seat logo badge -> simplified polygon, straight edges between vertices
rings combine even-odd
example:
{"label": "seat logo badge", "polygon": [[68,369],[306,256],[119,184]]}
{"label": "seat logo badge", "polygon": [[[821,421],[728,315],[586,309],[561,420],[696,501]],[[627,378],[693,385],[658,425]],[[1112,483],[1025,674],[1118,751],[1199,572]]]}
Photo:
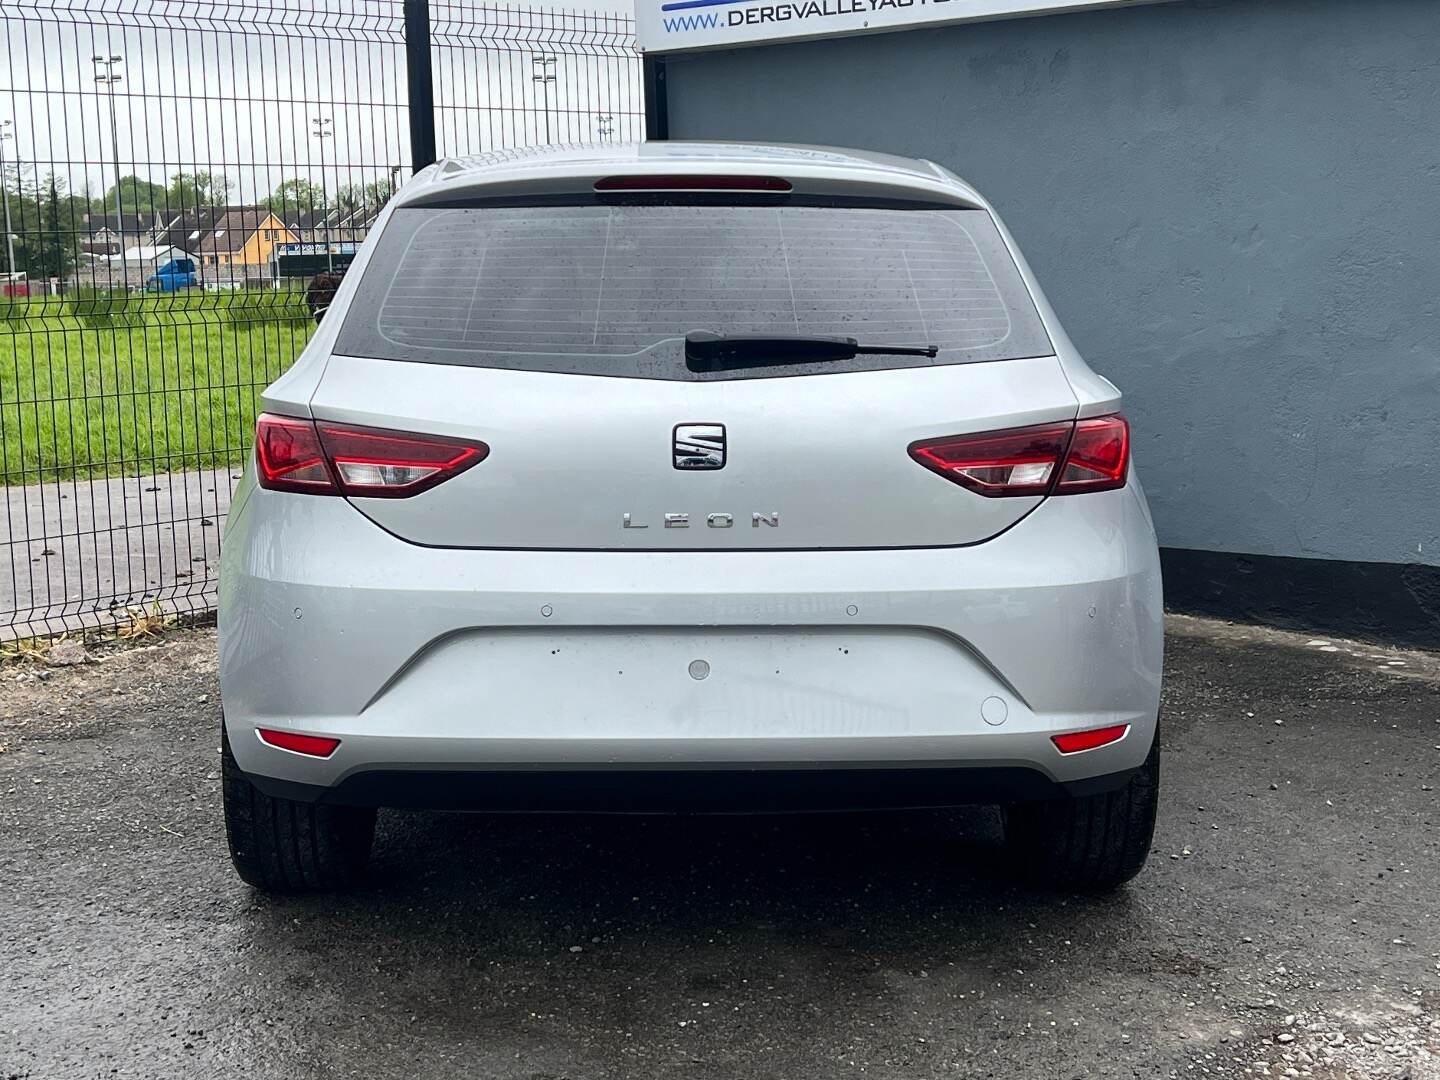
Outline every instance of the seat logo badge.
{"label": "seat logo badge", "polygon": [[682,470],[717,470],[723,468],[726,462],[727,442],[724,424],[676,424],[673,430],[672,449],[672,462],[674,468]]}

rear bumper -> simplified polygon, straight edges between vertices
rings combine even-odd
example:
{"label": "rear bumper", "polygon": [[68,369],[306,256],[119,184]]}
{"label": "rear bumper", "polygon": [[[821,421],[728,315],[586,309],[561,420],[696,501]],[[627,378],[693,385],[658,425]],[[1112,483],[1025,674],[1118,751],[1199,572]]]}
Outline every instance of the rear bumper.
{"label": "rear bumper", "polygon": [[756,813],[929,808],[1055,799],[1103,793],[1123,786],[1136,770],[1059,783],[1034,768],[1015,766],[973,767],[936,766],[927,768],[803,769],[589,769],[533,771],[367,769],[351,773],[333,787],[255,776],[250,779],[267,794],[302,802],[452,811],[599,813]]}
{"label": "rear bumper", "polygon": [[[969,548],[864,551],[691,553],[475,551],[421,548],[390,536],[343,501],[255,490],[239,492],[225,538],[220,607],[221,684],[231,745],[241,769],[261,783],[287,785],[291,795],[384,805],[452,805],[473,808],[626,808],[631,797],[681,803],[684,792],[715,785],[723,802],[771,806],[762,788],[793,789],[839,805],[948,805],[1064,794],[1080,781],[1123,782],[1151,747],[1159,699],[1162,645],[1160,577],[1153,534],[1137,487],[1116,492],[1049,500],[1000,538]],[[342,739],[330,759],[309,758],[260,743],[256,727],[288,729]],[[1130,724],[1126,738],[1097,750],[1062,756],[1050,741],[1052,733]],[[573,794],[609,788],[597,807],[555,805],[546,789],[553,777]]]}

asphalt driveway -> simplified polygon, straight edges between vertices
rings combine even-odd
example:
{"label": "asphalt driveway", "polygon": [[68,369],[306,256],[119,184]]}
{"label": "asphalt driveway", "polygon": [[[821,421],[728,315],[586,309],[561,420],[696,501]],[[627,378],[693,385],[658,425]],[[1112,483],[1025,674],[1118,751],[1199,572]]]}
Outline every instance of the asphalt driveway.
{"label": "asphalt driveway", "polygon": [[186,613],[214,608],[221,527],[229,506],[231,487],[239,479],[239,468],[220,468],[91,480],[74,479],[27,486],[7,485],[0,498],[0,641],[108,624],[114,608],[148,608],[157,600],[165,610]]}
{"label": "asphalt driveway", "polygon": [[230,873],[220,824],[213,631],[176,632],[161,646],[74,668],[7,667],[0,678],[0,1079],[94,1077],[694,1078],[972,1077],[1023,1078],[1309,1075],[1328,1078],[1440,1077],[1440,658],[1177,618],[1171,622],[1162,810],[1153,860],[1127,891],[1102,899],[1042,896],[1012,888],[999,871],[995,813],[691,819],[383,815],[371,884],[352,896],[277,901],[254,894]]}

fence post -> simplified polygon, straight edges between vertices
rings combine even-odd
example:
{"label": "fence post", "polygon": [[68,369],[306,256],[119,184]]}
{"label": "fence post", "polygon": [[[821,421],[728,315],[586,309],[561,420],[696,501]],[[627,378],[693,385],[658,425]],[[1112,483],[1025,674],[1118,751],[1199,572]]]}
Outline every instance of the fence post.
{"label": "fence post", "polygon": [[412,168],[416,172],[436,161],[436,143],[429,0],[404,0],[404,14]]}
{"label": "fence post", "polygon": [[669,123],[665,57],[645,55],[642,62],[645,118],[645,139],[652,141],[669,139]]}

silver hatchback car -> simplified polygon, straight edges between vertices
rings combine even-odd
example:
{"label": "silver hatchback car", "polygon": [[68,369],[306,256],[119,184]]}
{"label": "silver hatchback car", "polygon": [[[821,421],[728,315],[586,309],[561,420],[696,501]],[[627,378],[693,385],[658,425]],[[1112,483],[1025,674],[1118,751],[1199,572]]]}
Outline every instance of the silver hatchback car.
{"label": "silver hatchback car", "polygon": [[441,162],[418,173],[380,217],[299,361],[264,393],[254,453],[229,510],[221,574],[220,631],[225,810],[232,859],[246,882],[278,892],[345,886],[365,869],[379,807],[590,811],[757,810],[1001,804],[1013,863],[1029,879],[1063,888],[1111,888],[1137,873],[1149,850],[1157,796],[1163,626],[1157,547],[1115,387],[1085,366],[991,206],[953,174],[929,162],[819,147],[661,143],[506,154]]}

